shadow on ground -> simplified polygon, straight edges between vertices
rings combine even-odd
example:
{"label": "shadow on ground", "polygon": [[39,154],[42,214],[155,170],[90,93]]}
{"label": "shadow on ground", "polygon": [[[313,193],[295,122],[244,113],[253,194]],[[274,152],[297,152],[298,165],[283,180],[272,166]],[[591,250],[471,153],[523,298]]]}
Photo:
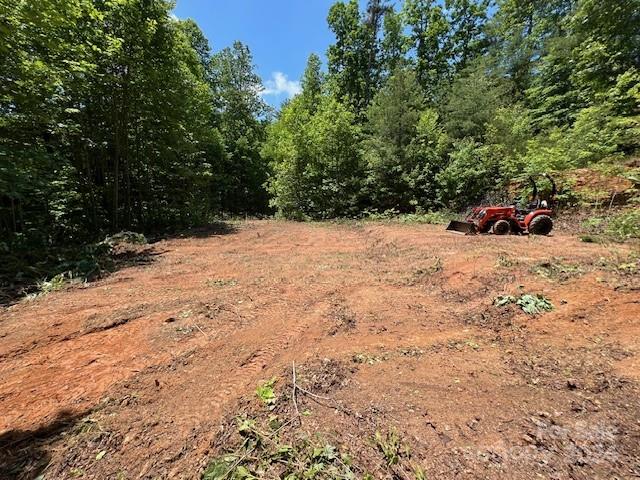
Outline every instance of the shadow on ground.
{"label": "shadow on ground", "polygon": [[23,480],[36,478],[49,464],[51,456],[46,447],[63,432],[73,427],[88,412],[76,413],[67,410],[63,410],[49,423],[34,431],[12,430],[0,435],[0,480]]}
{"label": "shadow on ground", "polygon": [[191,228],[189,229],[154,237],[150,242],[152,244],[162,240],[176,239],[181,238],[205,238],[234,234],[238,232],[238,228],[236,225],[229,223],[219,221],[221,222],[213,222],[205,226]]}
{"label": "shadow on ground", "polygon": [[127,267],[150,264],[159,256],[167,252],[160,249],[155,245],[158,241],[182,238],[205,238],[233,234],[239,230],[235,225],[224,222],[215,222],[205,226],[157,236],[150,234],[149,244],[119,243],[110,252],[100,251],[99,243],[86,245],[64,245],[48,248],[28,248],[0,253],[0,307],[9,306],[19,301],[27,295],[40,292],[42,281],[49,281],[57,275],[73,271],[73,277],[89,282],[105,278],[112,273]]}

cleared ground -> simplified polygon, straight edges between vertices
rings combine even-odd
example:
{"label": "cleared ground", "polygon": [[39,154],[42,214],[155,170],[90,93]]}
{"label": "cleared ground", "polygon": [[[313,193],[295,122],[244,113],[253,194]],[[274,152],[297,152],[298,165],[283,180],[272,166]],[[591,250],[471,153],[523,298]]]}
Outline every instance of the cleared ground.
{"label": "cleared ground", "polygon": [[[257,385],[276,376],[277,415],[296,415],[291,397],[293,361],[298,367],[300,385],[326,399],[299,394],[298,409],[306,414],[287,425],[289,435],[318,435],[350,454],[358,477],[367,472],[374,478],[414,478],[417,465],[431,478],[633,478],[640,476],[640,296],[637,259],[631,246],[588,244],[561,233],[551,237],[459,236],[444,232],[442,226],[385,224],[310,224],[262,221],[248,222],[155,243],[137,266],[123,269],[101,281],[25,301],[0,311],[0,478],[31,478],[44,471],[45,478],[198,478],[212,457],[233,447],[232,420],[237,414],[269,415],[254,393]],[[553,311],[532,317],[515,305],[493,306],[496,296],[543,293],[555,306]],[[398,463],[390,466],[373,438],[376,432],[397,432],[403,446]]]}

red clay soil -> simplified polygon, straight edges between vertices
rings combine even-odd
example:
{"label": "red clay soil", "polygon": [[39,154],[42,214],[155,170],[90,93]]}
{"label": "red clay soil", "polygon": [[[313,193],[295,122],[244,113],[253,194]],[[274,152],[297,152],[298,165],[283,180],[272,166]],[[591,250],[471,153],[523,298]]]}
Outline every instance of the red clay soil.
{"label": "red clay soil", "polygon": [[[294,360],[313,387],[343,406],[345,411],[305,402],[311,414],[302,421],[305,431],[334,437],[373,478],[415,478],[383,469],[370,440],[375,431],[396,430],[411,451],[411,463],[423,467],[429,478],[635,478],[640,476],[640,302],[637,247],[589,244],[567,235],[544,237],[460,236],[444,232],[441,226],[368,223],[316,224],[261,221],[235,224],[228,232],[164,240],[153,245],[156,255],[152,263],[123,269],[100,281],[24,301],[0,311],[0,478],[89,478],[104,479],[199,478],[210,459],[225,449],[219,429],[251,399],[258,383],[275,376],[286,386]],[[553,311],[537,316],[526,315],[517,306],[495,307],[492,301],[500,294],[543,293],[555,306]],[[338,380],[313,386],[313,381],[327,365],[340,373]]]}

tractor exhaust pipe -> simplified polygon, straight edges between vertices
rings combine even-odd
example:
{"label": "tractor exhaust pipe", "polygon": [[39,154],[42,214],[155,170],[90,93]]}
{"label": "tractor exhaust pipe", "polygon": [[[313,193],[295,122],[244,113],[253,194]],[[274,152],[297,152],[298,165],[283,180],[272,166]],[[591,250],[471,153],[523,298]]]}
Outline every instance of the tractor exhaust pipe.
{"label": "tractor exhaust pipe", "polygon": [[446,230],[455,233],[466,235],[472,235],[477,233],[475,224],[470,222],[464,222],[460,221],[452,220],[447,227]]}

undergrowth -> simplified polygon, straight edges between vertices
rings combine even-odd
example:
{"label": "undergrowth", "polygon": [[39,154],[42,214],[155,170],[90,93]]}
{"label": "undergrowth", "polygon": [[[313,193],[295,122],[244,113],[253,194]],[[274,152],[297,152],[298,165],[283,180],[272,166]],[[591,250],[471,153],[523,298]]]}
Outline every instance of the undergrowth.
{"label": "undergrowth", "polygon": [[246,417],[237,419],[237,432],[242,439],[238,448],[211,461],[202,476],[203,480],[227,480],[277,478],[288,480],[307,479],[355,479],[356,475],[352,467],[352,460],[348,453],[320,438],[306,438],[302,437],[291,443],[284,441],[280,432],[283,426],[279,417],[273,415],[262,425],[258,420]]}
{"label": "undergrowth", "polygon": [[370,211],[366,212],[362,220],[374,221],[378,221],[382,220],[408,224],[432,224],[439,225],[446,224],[451,220],[457,216],[451,212],[443,211],[434,211],[428,212],[420,209],[416,209],[416,213],[401,213],[393,208],[382,212]]}
{"label": "undergrowth", "polygon": [[29,246],[17,247],[12,252],[0,247],[1,260],[0,265],[0,301],[11,299],[12,297],[26,294],[30,299],[59,290],[71,283],[91,281],[114,269],[116,265],[114,255],[118,246],[126,244],[133,245],[140,245],[148,243],[144,235],[132,232],[120,232],[99,242],[81,246],[73,246],[49,250],[45,257],[36,261],[34,256],[28,254]]}
{"label": "undergrowth", "polygon": [[[258,385],[255,393],[259,402],[258,406],[243,410],[225,427],[219,454],[212,458],[202,474],[202,480],[246,480],[269,479],[298,480],[373,480],[380,477],[371,475],[356,459],[366,450],[367,466],[373,461],[373,471],[387,472],[390,478],[404,478],[408,480],[422,480],[427,478],[424,470],[411,462],[409,449],[395,429],[377,430],[375,434],[360,432],[360,449],[351,443],[349,448],[340,438],[340,433],[323,433],[312,430],[305,419],[314,414],[304,407],[306,400],[313,399],[331,402],[329,398],[319,396],[295,383],[276,392],[281,382],[280,378],[275,377]],[[298,396],[291,393],[293,385],[297,385]],[[346,410],[336,405],[347,416]],[[358,448],[356,455],[351,448]]]}
{"label": "undergrowth", "polygon": [[640,208],[633,208],[610,215],[602,216],[594,216],[582,222],[581,227],[583,233],[580,236],[582,241],[590,243],[603,243],[608,241],[619,242],[623,242],[636,239],[640,239]]}

